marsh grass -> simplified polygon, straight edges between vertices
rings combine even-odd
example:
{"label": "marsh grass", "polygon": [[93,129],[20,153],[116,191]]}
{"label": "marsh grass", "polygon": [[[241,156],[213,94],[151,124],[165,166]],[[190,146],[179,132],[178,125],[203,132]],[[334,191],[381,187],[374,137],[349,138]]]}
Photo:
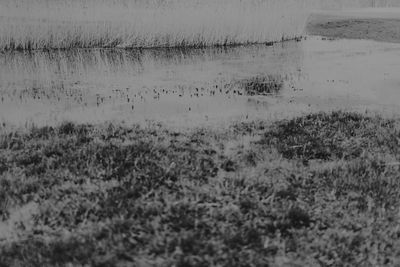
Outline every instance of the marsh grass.
{"label": "marsh grass", "polygon": [[16,50],[48,49],[86,47],[119,47],[123,48],[152,47],[198,47],[214,45],[226,45],[268,42],[294,38],[302,34],[308,14],[307,7],[309,0],[292,0],[278,1],[274,0],[228,1],[217,1],[213,0],[201,1],[115,1],[111,3],[104,1],[25,1],[19,0],[2,2],[0,10],[0,50]]}
{"label": "marsh grass", "polygon": [[38,204],[29,221],[25,219],[15,222],[13,239],[0,240],[0,266],[63,266],[67,265],[120,266],[251,266],[297,264],[303,266],[329,265],[333,266],[354,265],[372,266],[393,265],[399,261],[399,196],[399,122],[357,113],[334,112],[329,114],[321,113],[273,123],[260,121],[248,123],[237,123],[226,129],[202,129],[176,131],[157,125],[146,127],[96,126],[65,123],[57,127],[34,128],[24,132],[10,131],[1,135],[0,142],[0,197],[9,204],[0,206],[4,224],[11,215],[10,211],[33,202]]}

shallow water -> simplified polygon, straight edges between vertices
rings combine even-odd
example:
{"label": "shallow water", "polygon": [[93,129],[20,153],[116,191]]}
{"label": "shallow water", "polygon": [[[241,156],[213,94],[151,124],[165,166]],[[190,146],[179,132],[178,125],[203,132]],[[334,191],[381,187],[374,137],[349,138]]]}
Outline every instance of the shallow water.
{"label": "shallow water", "polygon": [[[64,120],[96,123],[106,121],[132,122],[159,121],[172,125],[195,125],[261,118],[273,119],[291,116],[306,112],[335,109],[378,111],[393,114],[400,114],[400,76],[400,45],[358,40],[337,40],[329,41],[319,37],[310,37],[300,42],[287,42],[269,47],[264,45],[225,48],[144,50],[140,51],[108,50],[83,50],[27,53],[19,52],[0,54],[0,121],[21,125],[56,124]],[[239,81],[268,75],[279,77],[284,81],[283,89],[275,95],[247,96]]]}

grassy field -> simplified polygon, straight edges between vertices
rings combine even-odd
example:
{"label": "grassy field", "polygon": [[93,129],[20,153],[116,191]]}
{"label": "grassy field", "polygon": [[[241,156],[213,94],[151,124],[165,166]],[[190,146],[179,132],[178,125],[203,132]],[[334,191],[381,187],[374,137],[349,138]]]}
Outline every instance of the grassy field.
{"label": "grassy field", "polygon": [[267,122],[236,123],[227,129],[201,129],[182,131],[169,130],[160,125],[126,127],[111,125],[94,126],[65,123],[58,127],[35,128],[28,131],[13,130],[6,125],[2,125],[0,139],[0,266],[268,266],[393,266],[400,261],[400,215],[399,211],[400,179],[399,122],[365,114],[334,112],[314,114],[271,123]]}
{"label": "grassy field", "polygon": [[141,47],[168,47],[224,45],[271,42],[294,38],[302,34],[310,5],[311,0],[252,0],[248,1],[230,0],[151,1],[86,1],[80,0],[58,1],[39,0],[31,1],[19,0],[15,1],[5,1],[0,4],[0,50],[27,49],[43,49],[89,47],[120,47],[124,48]]}

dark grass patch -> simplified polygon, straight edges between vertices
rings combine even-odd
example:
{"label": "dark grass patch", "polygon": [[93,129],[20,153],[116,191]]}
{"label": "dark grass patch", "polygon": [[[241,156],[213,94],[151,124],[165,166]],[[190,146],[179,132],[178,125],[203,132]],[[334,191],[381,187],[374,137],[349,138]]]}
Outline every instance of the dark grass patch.
{"label": "dark grass patch", "polygon": [[[3,247],[2,253],[0,256],[0,266],[62,266],[68,264],[78,265],[95,263],[97,258],[102,255],[96,255],[100,250],[94,251],[94,244],[87,241],[74,238],[71,238],[66,240],[60,240],[49,242],[41,240],[29,240],[18,243],[14,243]],[[14,265],[9,265],[7,258],[15,258]]]}
{"label": "dark grass patch", "polygon": [[283,78],[278,75],[268,75],[264,76],[258,76],[247,79],[241,80],[238,85],[243,89],[246,95],[254,96],[257,95],[275,96],[279,94],[279,92],[283,89],[284,83]]}
{"label": "dark grass patch", "polygon": [[312,177],[319,182],[319,185],[334,193],[336,198],[348,198],[352,199],[355,209],[360,210],[368,209],[371,203],[387,208],[398,206],[400,197],[398,189],[400,185],[399,167],[385,166],[382,161],[372,157],[362,157],[344,163],[329,169],[321,169],[312,173]]}
{"label": "dark grass patch", "polygon": [[0,157],[0,175],[8,170],[7,161],[7,159],[3,156],[4,157]]}
{"label": "dark grass patch", "polygon": [[320,113],[294,119],[277,123],[273,128],[265,133],[260,143],[275,146],[284,158],[291,159],[297,158],[305,160],[318,159],[322,160],[345,159],[353,159],[361,156],[362,153],[369,150],[392,153],[397,153],[398,147],[397,139],[399,135],[398,131],[394,127],[396,122],[389,120],[385,120],[379,117],[373,118],[354,113],[336,112],[330,114]]}
{"label": "dark grass patch", "polygon": [[[219,133],[204,129],[181,133],[171,132],[160,126],[148,128],[65,124],[60,127],[35,129],[30,132],[0,136],[5,144],[0,151],[0,162],[6,167],[0,177],[0,211],[4,221],[11,216],[9,207],[35,201],[39,207],[30,220],[31,228],[24,229],[24,222],[17,228],[21,238],[11,242],[0,241],[0,266],[66,266],[70,265],[113,266],[278,266],[284,263],[311,266],[395,265],[400,259],[399,205],[400,189],[397,161],[398,153],[396,121],[354,113],[334,112],[314,114],[271,124],[264,122],[237,124]],[[239,144],[243,134],[254,137],[256,141],[246,148],[239,145],[232,154],[226,155],[225,146],[237,139]],[[17,146],[10,145],[11,140],[24,140]],[[304,166],[303,160],[311,161]]]}
{"label": "dark grass patch", "polygon": [[[197,133],[184,140],[177,141],[175,136],[167,132],[157,136],[153,130],[115,128],[111,126],[101,131],[95,131],[92,126],[81,126],[68,123],[56,129],[51,128],[35,129],[28,133],[20,136],[10,135],[3,138],[5,144],[0,156],[0,165],[3,175],[0,179],[12,187],[3,193],[17,202],[22,204],[20,194],[26,195],[27,200],[45,190],[47,195],[54,188],[68,182],[79,185],[88,181],[117,181],[123,184],[120,194],[126,194],[130,196],[143,194],[160,186],[171,186],[181,177],[204,183],[211,177],[217,174],[219,165],[213,149],[207,142],[205,137],[200,139]],[[22,141],[19,147],[8,145],[16,138]],[[10,181],[7,174],[20,176]]]}
{"label": "dark grass patch", "polygon": [[258,134],[262,131],[267,130],[271,125],[272,124],[264,121],[252,121],[250,122],[245,122],[235,123],[230,127],[235,134],[240,135],[254,135]]}

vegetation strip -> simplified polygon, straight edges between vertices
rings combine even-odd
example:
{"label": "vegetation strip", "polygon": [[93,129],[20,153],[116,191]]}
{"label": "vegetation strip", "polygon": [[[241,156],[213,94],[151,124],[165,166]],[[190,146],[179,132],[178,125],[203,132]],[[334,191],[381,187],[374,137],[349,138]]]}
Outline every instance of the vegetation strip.
{"label": "vegetation strip", "polygon": [[[0,238],[0,266],[64,266],[68,265],[121,266],[257,266],[295,264],[302,266],[336,266],[353,265],[372,266],[393,265],[399,262],[400,235],[399,200],[400,190],[399,167],[400,156],[399,145],[400,135],[398,121],[345,112],[313,114],[270,124],[266,122],[238,123],[225,130],[199,129],[185,132],[175,132],[156,125],[148,128],[136,126],[129,128],[112,125],[95,126],[66,123],[57,128],[48,127],[32,129],[28,132],[7,131],[0,135],[0,229],[13,217],[12,236]],[[21,206],[30,216],[15,216]]]}
{"label": "vegetation strip", "polygon": [[313,0],[287,0],[283,1],[275,0],[249,0],[244,2],[240,0],[217,0],[135,1],[96,1],[78,0],[56,1],[37,0],[33,1],[19,0],[4,0],[0,6],[0,50],[19,50],[89,48],[138,48],[161,47],[189,47],[222,46],[241,44],[268,43],[291,39],[301,36],[309,13],[308,9]]}

